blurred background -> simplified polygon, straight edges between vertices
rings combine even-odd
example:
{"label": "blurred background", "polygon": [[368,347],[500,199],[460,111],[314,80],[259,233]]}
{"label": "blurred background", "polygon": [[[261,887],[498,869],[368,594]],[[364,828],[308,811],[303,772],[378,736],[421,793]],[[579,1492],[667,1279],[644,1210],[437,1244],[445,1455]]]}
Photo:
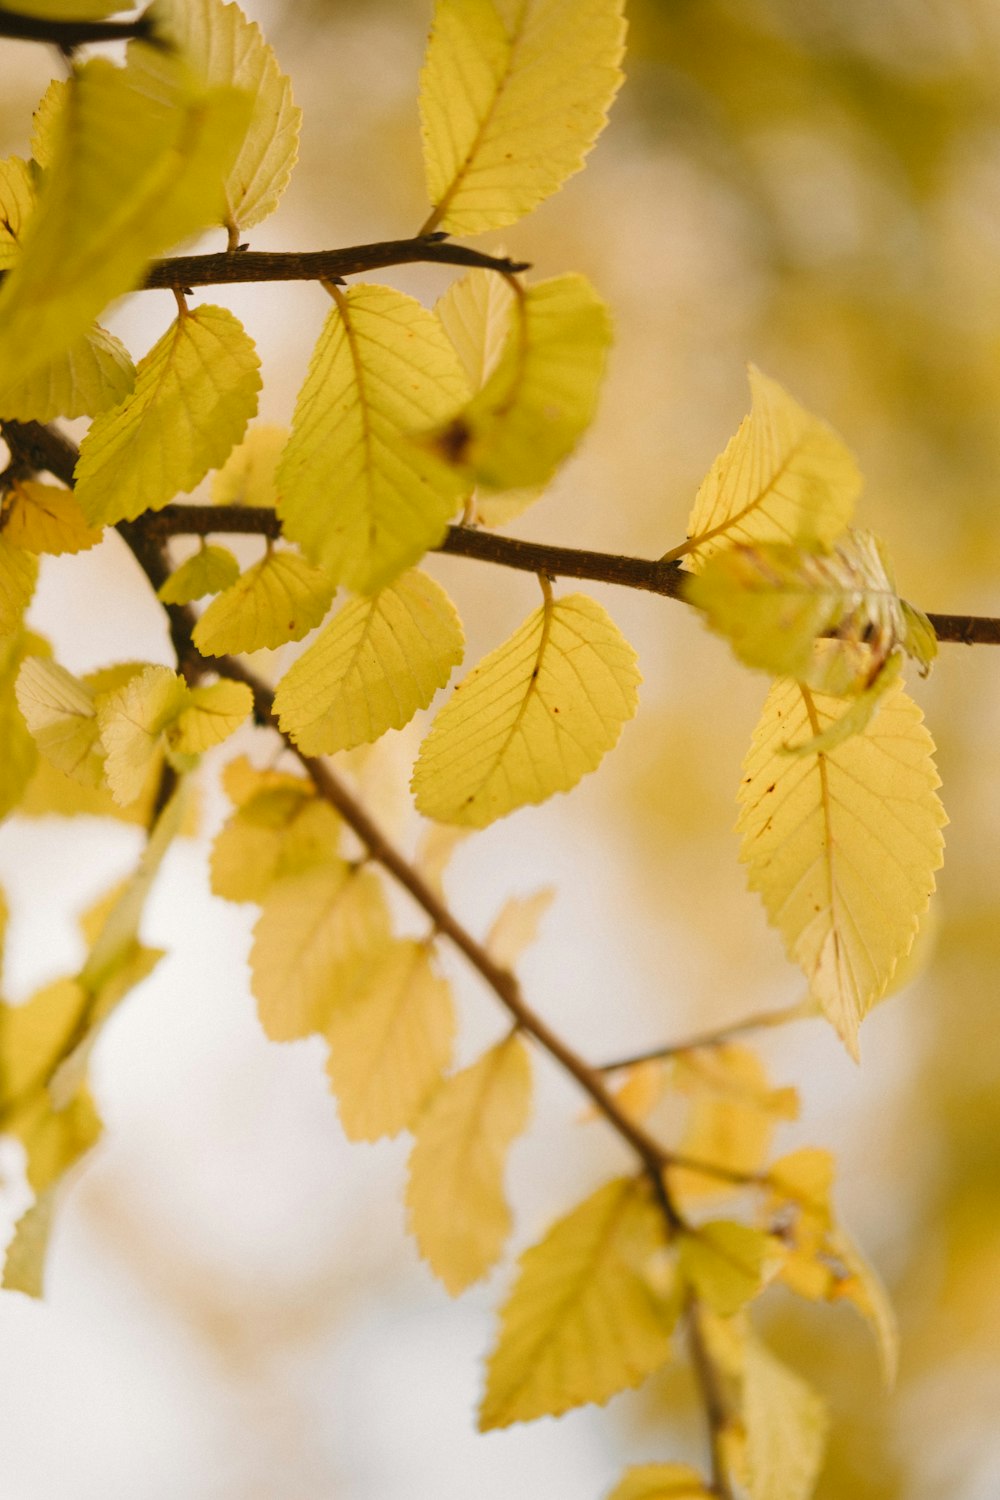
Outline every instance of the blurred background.
{"label": "blurred background", "polygon": [[[541,275],[583,270],[613,307],[617,339],[597,425],[550,493],[510,528],[520,536],[653,556],[680,542],[696,486],[748,407],[745,364],[752,359],[843,434],[868,479],[858,518],[887,542],[903,593],[925,609],[1000,613],[1000,7],[995,0],[632,0],[628,81],[587,170],[503,239]],[[254,912],[210,897],[204,856],[225,807],[210,783],[199,836],[172,851],[143,935],[172,954],[109,1024],[93,1059],[94,1087],[108,1131],[63,1198],[43,1304],[10,1293],[0,1300],[0,1486],[7,1500],[381,1500],[524,1494],[571,1500],[603,1494],[628,1461],[705,1456],[702,1426],[680,1369],[601,1409],[481,1438],[473,1430],[481,1363],[509,1270],[453,1304],[418,1260],[403,1228],[404,1142],[348,1147],[325,1083],[321,1042],[269,1046],[257,1026],[245,963]],[[1000,961],[1000,653],[945,645],[930,681],[910,683],[935,732],[951,825],[925,970],[864,1024],[860,1070],[820,1022],[761,1038],[772,1081],[800,1090],[801,1121],[783,1128],[777,1149],[817,1143],[837,1154],[837,1208],[893,1292],[903,1334],[900,1385],[884,1394],[869,1333],[852,1314],[768,1294],[758,1311],[770,1339],[830,1400],[834,1426],[820,1500],[996,1500],[1000,1485],[1000,1028],[995,1021]],[[509,896],[555,885],[558,895],[521,967],[530,1002],[594,1061],[798,999],[800,987],[738,866],[733,825],[739,767],[766,688],[676,603],[593,587],[640,652],[644,704],[613,757],[569,798],[518,814],[459,848],[450,885],[458,914],[481,934]],[[321,248],[407,235],[426,217],[415,94],[431,0],[257,0],[245,7],[269,35],[305,113],[300,163],[279,212],[251,236],[254,248]],[[81,962],[76,914],[134,864],[140,836],[119,823],[16,818],[0,829],[0,875],[13,911],[4,993],[13,1000]],[[72,670],[134,656],[171,660],[159,612],[116,537],[82,559],[48,559],[31,620]],[[540,1061],[535,1125],[511,1159],[517,1248],[625,1162],[565,1083]],[[264,359],[263,418],[287,423],[327,301],[319,288],[268,286],[208,293],[243,317]],[[506,636],[537,602],[534,580],[458,559],[431,560],[465,617],[471,662]],[[43,49],[7,43],[1,49],[0,150],[27,154],[31,110],[59,63]],[[357,771],[408,848],[417,836],[405,789],[418,735],[402,732]],[[463,1060],[505,1030],[483,989],[449,960],[463,1012]],[[137,358],[174,313],[167,292],[132,298],[110,320]],[[5,1223],[26,1203],[19,1148],[2,1142]],[[431,302],[448,283],[442,270],[410,267],[383,278]]]}

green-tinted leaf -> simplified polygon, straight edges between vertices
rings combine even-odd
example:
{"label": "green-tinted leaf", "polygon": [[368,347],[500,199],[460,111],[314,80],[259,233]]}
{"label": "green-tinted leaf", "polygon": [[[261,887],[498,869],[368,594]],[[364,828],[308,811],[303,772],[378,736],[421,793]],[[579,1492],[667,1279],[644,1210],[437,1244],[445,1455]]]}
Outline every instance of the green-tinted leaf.
{"label": "green-tinted leaf", "polygon": [[262,913],[256,925],[251,959],[252,983],[263,1028],[272,1041],[292,1040],[326,1030],[331,1010],[352,987],[362,981],[367,966],[376,960],[390,939],[388,915],[381,886],[375,873],[368,869],[353,870],[343,862],[328,861],[313,869],[278,881],[265,895]]}
{"label": "green-tinted leaf", "polygon": [[226,548],[215,545],[203,545],[196,553],[177,568],[157,591],[157,597],[165,604],[186,604],[229,587],[239,578],[239,565],[234,555]]}
{"label": "green-tinted leaf", "polygon": [[[502,355],[508,336],[515,304],[515,294],[508,280],[484,269],[474,268],[450,285],[435,307],[435,311],[458,354],[473,393],[478,392],[492,375]],[[536,485],[515,490],[494,491],[478,486],[469,503],[475,523],[487,526],[503,525],[516,518],[538,499],[544,487]]]}
{"label": "green-tinted leaf", "polygon": [[224,308],[204,306],[182,313],[139,364],[134,392],[119,406],[97,418],[82,443],[76,473],[76,494],[81,507],[90,522],[109,524],[163,507],[179,493],[191,490],[209,470],[223,462],[255,413],[260,385],[259,364],[253,343],[237,319]]}
{"label": "green-tinted leaf", "polygon": [[753,409],[710,470],[697,495],[688,524],[688,541],[668,554],[668,558],[684,556],[695,570],[714,552],[737,543],[784,542],[816,547],[834,542],[849,523],[862,482],[853,457],[830,427],[801,408],[782,387],[752,366],[749,371]]}
{"label": "green-tinted leaf", "polygon": [[441,587],[420,571],[410,571],[371,598],[358,598],[347,604],[298,659],[278,685],[274,702],[282,728],[309,755],[326,754],[376,740],[389,729],[400,729],[418,709],[425,708],[462,658],[464,643],[460,620],[449,598]]}
{"label": "green-tinted leaf", "polygon": [[118,339],[96,324],[67,348],[55,354],[49,361],[33,370],[26,378],[4,385],[0,399],[3,416],[8,419],[48,422],[56,417],[72,418],[97,415],[122,401],[133,389],[136,373],[128,352]]}
{"label": "green-tinted leaf", "polygon": [[[21,664],[31,648],[29,639],[23,630],[18,630],[9,635],[0,635],[0,817],[5,816],[20,800],[31,778],[38,760],[38,752],[16,701],[15,685]],[[0,537],[0,550],[3,544]]]}
{"label": "green-tinted leaf", "polygon": [[243,137],[251,102],[231,88],[205,93],[194,88],[181,61],[161,55],[165,85],[151,93],[133,69],[116,68],[104,58],[91,59],[75,71],[51,127],[51,160],[35,211],[22,238],[22,253],[0,290],[0,365],[6,386],[21,382],[77,341],[108,302],[140,282],[147,262],[177,241],[224,217],[223,181]]}
{"label": "green-tinted leaf", "polygon": [[504,1175],[509,1145],[526,1127],[530,1112],[531,1090],[530,1060],[524,1043],[515,1035],[490,1049],[475,1063],[443,1081],[417,1125],[406,1196],[410,1225],[421,1253],[452,1295],[457,1295],[488,1272],[500,1256],[511,1227],[511,1215],[504,1191]]}
{"label": "green-tinted leaf", "polygon": [[641,1180],[621,1179],[604,1186],[551,1228],[542,1241],[522,1255],[516,1284],[502,1312],[499,1339],[487,1367],[486,1389],[480,1412],[480,1428],[485,1430],[564,1411],[587,1402],[603,1402],[619,1391],[637,1385],[667,1360],[673,1313],[652,1290],[651,1270],[667,1245],[662,1215]]}
{"label": "green-tinted leaf", "polygon": [[759,1292],[763,1281],[765,1258],[773,1242],[762,1232],[735,1222],[719,1220],[710,1222],[680,1237],[679,1264],[682,1276],[712,1311],[724,1317],[732,1316]]}
{"label": "green-tinted leaf", "polygon": [[246,92],[252,99],[252,112],[237,156],[225,179],[225,190],[228,222],[241,230],[259,223],[274,210],[289,179],[297,157],[301,112],[293,103],[290,81],[281,73],[272,50],[255,23],[248,20],[237,4],[223,4],[221,0],[156,0],[149,10],[159,32],[173,40],[205,85],[212,88],[230,85]]}
{"label": "green-tinted leaf", "polygon": [[895,682],[883,696],[877,713],[862,731],[826,752],[790,757],[783,747],[818,737],[842,711],[842,701],[814,694],[791,681],[781,681],[772,688],[746,760],[740,791],[741,858],[750,866],[750,886],[761,893],[769,917],[782,933],[790,957],[802,966],[813,995],[855,1056],[859,1022],[886,989],[898,961],[909,951],[934,885],[933,873],[941,864],[945,816],[936,791],[939,781],[933,760],[933,744],[917,707]]}
{"label": "green-tinted leaf", "polygon": [[4,534],[0,533],[0,636],[8,635],[18,630],[24,613],[32,597],[37,580],[38,570],[37,557],[30,552],[13,544]]}
{"label": "green-tinted leaf", "polygon": [[456,505],[458,482],[441,464],[410,441],[409,435],[439,423],[465,399],[468,389],[455,352],[435,316],[410,297],[388,288],[363,284],[339,294],[322,331],[296,405],[292,433],[278,467],[279,510],[286,534],[343,584],[367,593],[386,585],[440,541]]}
{"label": "green-tinted leaf", "polygon": [[182,755],[200,754],[224,741],[244,723],[253,708],[253,695],[250,687],[243,683],[223,680],[210,685],[196,687],[190,691],[188,703],[169,730],[168,741],[172,750]]}
{"label": "green-tinted leaf", "polygon": [[454,1009],[448,982],[435,972],[428,945],[406,940],[388,946],[361,983],[331,1007],[325,1032],[331,1048],[327,1069],[345,1133],[352,1140],[371,1140],[393,1135],[410,1126],[450,1061],[455,1027]]}
{"label": "green-tinted leaf", "polygon": [[7,1248],[4,1260],[2,1282],[4,1289],[19,1291],[36,1298],[42,1298],[44,1287],[44,1271],[56,1191],[50,1188],[36,1199],[35,1203],[25,1211],[17,1221],[14,1236]]}
{"label": "green-tinted leaf", "polygon": [[326,572],[313,566],[292,550],[271,550],[212,601],[199,620],[192,635],[195,645],[204,656],[218,656],[275,647],[302,638],[323,620],[333,598],[334,586]]}
{"label": "green-tinted leaf", "polygon": [[606,122],[608,109],[623,79],[619,66],[624,47],[623,0],[439,0],[421,82],[420,100],[428,194],[436,209],[430,222],[458,234],[470,234],[512,223],[558,189],[581,165]]}
{"label": "green-tinted leaf", "polygon": [[636,712],[638,675],[633,651],[602,607],[579,593],[541,606],[507,642],[482,661],[458,687],[438,716],[421,750],[412,781],[418,809],[429,817],[479,828],[525,804],[541,802],[556,792],[569,790],[615,746],[623,724]]}
{"label": "green-tinted leaf", "polygon": [[0,270],[9,270],[17,260],[22,236],[35,204],[35,189],[30,165],[19,157],[13,156],[0,160]]}
{"label": "green-tinted leaf", "polygon": [[527,288],[518,299],[500,360],[487,382],[458,415],[424,439],[434,453],[471,479],[498,490],[543,484],[574,448],[593,416],[612,332],[606,306],[584,277],[571,273]]}

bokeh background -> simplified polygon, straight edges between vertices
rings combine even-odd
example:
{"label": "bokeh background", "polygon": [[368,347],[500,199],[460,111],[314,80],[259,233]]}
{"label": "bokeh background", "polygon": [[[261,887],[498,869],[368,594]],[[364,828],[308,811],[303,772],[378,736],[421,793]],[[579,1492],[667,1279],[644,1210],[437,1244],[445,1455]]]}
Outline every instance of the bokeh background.
{"label": "bokeh background", "polygon": [[[549,495],[510,529],[523,536],[652,556],[679,542],[697,483],[747,407],[745,364],[752,359],[842,432],[868,477],[859,519],[888,543],[902,590],[922,608],[1000,613],[1000,8],[994,0],[632,0],[628,82],[586,171],[503,239],[543,274],[584,270],[612,305],[618,335],[597,425]],[[403,1228],[404,1142],[348,1147],[324,1081],[322,1044],[267,1045],[257,1025],[245,967],[253,913],[210,897],[204,853],[224,805],[209,785],[200,834],[171,853],[144,935],[172,953],[108,1026],[93,1061],[107,1136],[64,1196],[44,1301],[0,1300],[0,1491],[11,1500],[384,1500],[522,1494],[565,1500],[602,1494],[629,1460],[703,1456],[703,1432],[680,1368],[608,1406],[482,1438],[472,1412],[506,1270],[454,1305],[419,1262]],[[946,645],[929,682],[911,684],[936,736],[951,826],[925,970],[864,1024],[860,1070],[819,1022],[761,1038],[773,1081],[800,1089],[803,1115],[778,1145],[824,1144],[838,1156],[840,1213],[892,1290],[903,1336],[899,1387],[883,1393],[869,1334],[853,1315],[769,1294],[759,1311],[770,1338],[830,1399],[835,1422],[821,1500],[994,1500],[1000,1490],[1000,1028],[997,1017],[1000,946],[1000,654]],[[732,826],[739,765],[766,688],[676,603],[594,587],[641,653],[643,708],[604,767],[569,798],[518,814],[461,847],[451,883],[457,910],[480,933],[508,898],[554,884],[559,894],[521,968],[530,1000],[592,1060],[678,1037],[799,996],[799,986],[738,867]],[[267,31],[306,114],[300,163],[279,213],[252,235],[255,248],[324,248],[413,233],[426,214],[415,98],[431,0],[256,0],[245,8]],[[81,961],[75,915],[134,863],[137,831],[93,820],[11,819],[0,832],[0,875],[14,913],[4,989],[14,1000]],[[32,618],[71,669],[139,655],[170,661],[162,620],[115,537],[86,558],[47,561]],[[535,1124],[511,1159],[518,1246],[624,1162],[615,1146],[543,1062]],[[327,300],[318,288],[299,286],[219,291],[256,337],[265,365],[264,418],[287,422]],[[453,558],[430,564],[463,608],[471,660],[503,638],[535,603],[534,580]],[[26,154],[31,110],[59,61],[39,47],[0,45],[0,149]],[[405,789],[416,738],[403,732],[354,770],[408,847],[417,836]],[[454,963],[466,1058],[505,1029],[488,995]],[[138,356],[172,317],[170,294],[145,294],[122,305],[112,323]],[[18,1147],[0,1146],[6,1224],[26,1202]],[[448,283],[443,271],[411,267],[384,278],[430,302]]]}

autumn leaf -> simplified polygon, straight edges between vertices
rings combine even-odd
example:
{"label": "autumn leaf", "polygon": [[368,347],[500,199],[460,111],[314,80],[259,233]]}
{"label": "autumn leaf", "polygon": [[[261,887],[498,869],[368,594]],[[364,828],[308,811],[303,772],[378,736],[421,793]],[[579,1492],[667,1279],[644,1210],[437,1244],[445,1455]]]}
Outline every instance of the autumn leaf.
{"label": "autumn leaf", "polygon": [[739,543],[773,542],[819,546],[833,543],[850,522],[861,481],[854,459],[836,434],[826,424],[808,413],[777,383],[752,366],[749,371],[753,408],[722,454],[716,460],[698,492],[688,523],[688,540],[665,555],[664,561],[684,557],[696,572],[713,553]]}
{"label": "autumn leaf", "polygon": [[274,704],[282,728],[307,755],[329,754],[379,739],[387,730],[402,728],[446,682],[463,655],[464,640],[458,615],[444,590],[424,573],[411,570],[371,597],[348,602],[286,673],[276,689]]}
{"label": "autumn leaf", "polygon": [[652,1267],[666,1245],[663,1217],[641,1181],[623,1178],[608,1183],[556,1223],[539,1243],[522,1254],[515,1285],[501,1313],[498,1341],[487,1365],[486,1389],[480,1411],[480,1428],[486,1430],[565,1411],[588,1402],[602,1403],[618,1391],[637,1385],[667,1360],[676,1309],[653,1290]]}
{"label": "autumn leaf", "polygon": [[741,858],[748,864],[751,889],[760,891],[771,922],[780,930],[791,958],[802,966],[814,997],[855,1057],[859,1022],[883,994],[900,959],[908,953],[934,887],[934,873],[942,861],[944,813],[938,795],[932,743],[918,708],[895,681],[883,696],[877,713],[861,731],[830,749],[793,757],[785,747],[816,739],[843,709],[839,700],[817,695],[788,679],[772,687],[745,763],[740,792]]}
{"label": "autumn leaf", "polygon": [[495,0],[438,0],[421,83],[420,101],[428,195],[435,207],[425,231],[439,226],[455,234],[470,234],[512,223],[558,189],[579,168],[607,120],[608,109],[623,79],[619,66],[624,47],[623,0],[523,0],[515,5]]}
{"label": "autumn leaf", "polygon": [[421,1253],[452,1295],[458,1294],[487,1273],[499,1257],[511,1227],[511,1213],[504,1191],[504,1173],[509,1145],[527,1126],[531,1095],[530,1061],[524,1043],[516,1035],[488,1050],[478,1061],[443,1081],[416,1127],[406,1197],[410,1225]]}
{"label": "autumn leaf", "polygon": [[617,742],[622,726],[636,712],[638,675],[634,653],[603,608],[585,595],[576,594],[543,604],[505,644],[485,658],[457,688],[436,719],[420,751],[412,782],[417,808],[430,818],[480,828],[525,804],[542,802],[556,792],[570,790]]}

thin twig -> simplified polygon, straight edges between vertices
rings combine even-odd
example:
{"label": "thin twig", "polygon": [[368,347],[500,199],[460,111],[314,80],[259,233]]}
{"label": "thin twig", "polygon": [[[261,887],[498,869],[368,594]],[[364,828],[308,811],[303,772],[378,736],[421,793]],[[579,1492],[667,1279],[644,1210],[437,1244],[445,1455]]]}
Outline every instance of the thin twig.
{"label": "thin twig", "polygon": [[687,1340],[693,1367],[708,1421],[712,1479],[712,1490],[719,1500],[735,1500],[725,1452],[725,1434],[729,1424],[729,1412],[723,1384],[723,1377],[711,1356],[702,1322],[703,1310],[697,1297],[692,1290],[687,1296],[686,1311]]}
{"label": "thin twig", "polygon": [[723,1045],[732,1038],[756,1030],[781,1026],[798,1020],[812,1018],[817,1013],[808,1000],[793,1005],[755,1013],[724,1027],[694,1035],[676,1042],[662,1045],[596,1065],[601,1073],[609,1073],[648,1062],[665,1060],[686,1052]]}

